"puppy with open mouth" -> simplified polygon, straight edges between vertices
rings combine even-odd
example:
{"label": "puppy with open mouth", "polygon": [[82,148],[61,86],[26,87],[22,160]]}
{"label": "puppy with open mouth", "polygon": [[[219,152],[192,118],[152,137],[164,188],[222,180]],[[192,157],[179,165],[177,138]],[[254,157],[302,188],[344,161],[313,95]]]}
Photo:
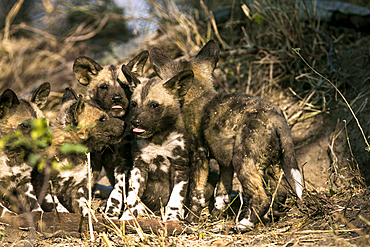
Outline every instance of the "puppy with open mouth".
{"label": "puppy with open mouth", "polygon": [[136,216],[145,214],[144,204],[154,212],[159,212],[161,205],[167,205],[164,220],[175,220],[184,219],[185,210],[184,206],[187,195],[189,176],[189,156],[188,151],[190,144],[184,126],[181,110],[181,102],[192,82],[194,76],[192,70],[184,70],[168,80],[162,80],[158,78],[145,80],[141,82],[127,69],[121,67],[128,81],[136,81],[132,84],[137,85],[133,93],[129,112],[131,129],[134,134],[133,149],[133,155],[134,165],[129,178],[129,186],[126,203],[126,207],[120,219],[129,220]]}

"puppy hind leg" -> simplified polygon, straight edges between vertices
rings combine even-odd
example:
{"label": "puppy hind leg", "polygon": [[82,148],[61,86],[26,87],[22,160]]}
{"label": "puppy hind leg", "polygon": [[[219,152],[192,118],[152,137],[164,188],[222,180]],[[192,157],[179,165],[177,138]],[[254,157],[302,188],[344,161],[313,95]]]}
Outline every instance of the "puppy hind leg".
{"label": "puppy hind leg", "polygon": [[242,159],[237,156],[233,158],[233,165],[239,180],[242,185],[243,189],[243,194],[247,199],[247,206],[246,211],[242,220],[238,223],[237,227],[241,230],[245,229],[249,227],[253,227],[255,223],[259,222],[269,209],[269,198],[266,194],[261,177],[257,169],[257,165],[254,159],[246,156]]}
{"label": "puppy hind leg", "polygon": [[212,211],[212,216],[218,216],[222,211],[226,209],[226,208],[230,202],[230,194],[231,194],[233,178],[234,170],[232,166],[227,167],[223,166],[220,166],[220,177],[215,189],[215,202],[214,207]]}
{"label": "puppy hind leg", "polygon": [[191,222],[195,222],[197,217],[200,216],[202,210],[206,205],[206,198],[205,194],[207,183],[208,176],[209,172],[209,161],[203,149],[199,149],[193,156],[191,171],[190,182],[190,191],[189,195],[190,201],[190,211],[186,217],[186,221]]}

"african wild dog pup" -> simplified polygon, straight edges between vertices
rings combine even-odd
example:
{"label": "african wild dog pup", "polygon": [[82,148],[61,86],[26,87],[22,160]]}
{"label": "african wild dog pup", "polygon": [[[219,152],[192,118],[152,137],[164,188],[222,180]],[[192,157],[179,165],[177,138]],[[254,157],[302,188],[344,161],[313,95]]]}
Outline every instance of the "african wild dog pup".
{"label": "african wild dog pup", "polygon": [[192,213],[187,214],[186,220],[191,222],[196,219],[195,215],[199,216],[202,210],[207,204],[207,181],[209,169],[208,157],[201,141],[201,121],[204,115],[205,105],[217,95],[212,82],[212,74],[219,59],[219,46],[213,41],[209,41],[199,52],[192,61],[176,62],[169,57],[161,50],[157,48],[153,48],[150,52],[150,61],[157,75],[163,80],[167,80],[186,68],[193,70],[194,74],[194,79],[192,84],[187,93],[183,98],[182,112],[186,130],[191,140],[192,145],[190,149],[190,155],[192,167],[191,171],[190,195],[190,209]]}
{"label": "african wild dog pup", "polygon": [[122,69],[129,80],[134,82],[137,86],[132,96],[130,109],[131,123],[130,129],[135,133],[133,145],[133,153],[134,165],[129,178],[129,189],[127,195],[127,207],[121,216],[121,220],[125,220],[133,218],[130,212],[136,216],[144,213],[144,207],[138,198],[153,211],[158,211],[161,204],[167,205],[166,209],[165,220],[176,220],[184,218],[184,205],[187,192],[189,173],[189,156],[188,152],[189,144],[181,112],[181,102],[186,94],[193,80],[193,72],[190,70],[184,70],[168,80],[150,79],[139,81],[123,66]]}
{"label": "african wild dog pup", "polygon": [[[269,177],[273,180],[278,178],[273,174],[269,174],[276,165],[280,165],[283,169],[288,185],[292,186],[300,199],[302,195],[302,179],[295,155],[293,143],[288,125],[281,110],[272,104],[260,98],[248,95],[231,94],[214,98],[207,106],[202,123],[202,133],[204,142],[210,153],[210,157],[218,161],[220,168],[220,179],[215,192],[215,207],[212,214],[216,214],[224,210],[230,201],[229,197],[231,192],[234,170],[243,188],[243,195],[247,198],[246,212],[238,227],[242,229],[253,226],[269,211],[270,199],[265,190],[262,178]],[[286,190],[280,190],[278,194],[280,202],[284,203]],[[277,188],[276,182],[269,180],[273,191]]]}
{"label": "african wild dog pup", "polygon": [[[31,175],[32,167],[28,160],[33,151],[29,146],[22,144],[13,146],[12,138],[6,142],[4,147],[0,149],[0,218],[8,213],[18,213],[34,211],[42,211],[37,199],[31,181]],[[19,132],[26,136],[30,136],[31,130],[31,121],[40,118],[44,118],[44,114],[39,110],[46,104],[50,91],[50,84],[46,82],[41,85],[32,93],[28,99],[19,99],[15,93],[9,89],[5,90],[0,97],[0,139],[4,140],[3,138],[9,134],[13,134]]]}
{"label": "african wild dog pup", "polygon": [[[302,192],[301,184],[302,180],[295,156],[293,144],[289,128],[280,110],[269,102],[258,98],[246,95],[239,95],[218,96],[213,88],[211,75],[218,61],[219,53],[218,45],[213,41],[209,41],[201,50],[192,62],[181,63],[175,62],[158,49],[153,49],[150,53],[150,60],[159,77],[164,79],[172,76],[187,67],[192,69],[195,75],[193,86],[189,91],[194,90],[192,97],[184,97],[183,109],[185,126],[192,134],[194,139],[202,140],[197,149],[204,148],[209,151],[210,158],[215,158],[220,166],[220,180],[215,191],[215,206],[212,215],[224,210],[229,200],[232,184],[232,176],[235,170],[243,187],[243,191],[248,201],[246,216],[242,219],[239,226],[253,226],[257,221],[254,209],[260,218],[268,212],[269,199],[265,192],[261,176],[265,175],[271,179],[268,183],[276,184],[276,176],[270,176],[270,171],[275,170],[277,164],[283,168],[287,181],[296,191],[297,195],[301,198]],[[192,172],[197,171],[191,177],[191,210],[198,214],[199,204],[199,198],[203,198],[204,184],[207,178],[208,171],[207,162],[203,162],[204,156],[199,155],[201,162],[192,162]],[[279,191],[279,197],[284,198],[284,191]],[[190,213],[187,218],[193,220]]]}
{"label": "african wild dog pup", "polygon": [[[88,91],[87,93],[91,101],[95,103],[111,117],[122,119],[127,123],[128,110],[133,88],[127,81],[121,70],[121,66],[110,65],[108,66],[102,66],[93,60],[84,56],[79,56],[74,63],[73,70],[76,78],[82,85],[87,86]],[[99,152],[91,152],[92,159],[93,171],[96,177],[104,166],[109,181],[114,188],[108,200],[106,210],[107,214],[110,215],[109,212],[122,207],[122,202],[123,180],[123,175],[128,176],[129,171],[132,166],[131,149],[132,131],[126,130],[123,136],[121,143],[116,145],[112,145]],[[143,51],[130,60],[126,66],[131,72],[141,74],[149,55],[149,51]]]}
{"label": "african wild dog pup", "polygon": [[[54,195],[54,202],[58,203],[65,207],[66,211],[80,213],[84,216],[89,212],[86,206],[88,189],[87,188],[88,169],[86,164],[88,156],[84,153],[71,151],[66,153],[60,148],[67,144],[77,144],[84,145],[90,151],[99,152],[108,145],[116,144],[120,141],[125,128],[124,122],[120,119],[108,117],[108,114],[93,104],[85,101],[81,95],[77,96],[73,89],[67,88],[63,96],[60,113],[57,121],[53,127],[53,142],[46,152],[46,163],[45,168],[40,171],[34,168],[32,175],[32,182],[40,201],[50,194]],[[51,211],[53,208],[53,201],[47,198],[43,201],[42,206],[45,211]],[[51,179],[54,190],[50,193],[48,191],[49,186],[47,182]]]}

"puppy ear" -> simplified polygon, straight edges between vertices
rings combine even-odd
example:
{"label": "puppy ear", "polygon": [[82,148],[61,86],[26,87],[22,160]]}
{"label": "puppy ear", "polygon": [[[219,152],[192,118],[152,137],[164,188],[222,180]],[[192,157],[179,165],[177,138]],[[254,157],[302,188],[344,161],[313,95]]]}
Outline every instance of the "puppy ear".
{"label": "puppy ear", "polygon": [[85,86],[89,84],[93,76],[97,75],[99,71],[103,69],[103,67],[93,60],[87,57],[83,56],[79,56],[74,62],[73,69],[74,74],[76,79],[78,80],[80,84],[85,85]]}
{"label": "puppy ear", "polygon": [[202,72],[208,76],[210,76],[216,67],[217,64],[219,60],[219,56],[220,50],[218,44],[213,40],[211,40],[205,44],[194,59],[194,63],[198,66],[199,66]]}
{"label": "puppy ear", "polygon": [[77,100],[78,98],[76,93],[72,88],[68,87],[65,90],[64,95],[63,93],[62,104],[63,104],[71,100]]}
{"label": "puppy ear", "polygon": [[194,79],[194,75],[193,71],[189,69],[185,69],[176,75],[166,82],[164,83],[164,87],[169,90],[178,97],[180,98],[186,95],[186,94],[192,85],[193,79]]}
{"label": "puppy ear", "polygon": [[74,111],[74,119],[75,123],[78,123],[78,119],[80,114],[84,111],[85,105],[83,96],[80,94],[77,101]]}
{"label": "puppy ear", "polygon": [[31,99],[30,101],[38,106],[38,108],[42,109],[45,105],[48,99],[48,97],[50,93],[50,84],[49,82],[45,82],[39,86],[36,90],[36,91],[32,93]]}
{"label": "puppy ear", "polygon": [[176,74],[177,73],[176,69],[177,67],[175,63],[172,58],[171,58],[164,53],[164,51],[158,48],[153,48],[150,52],[149,58],[152,65],[158,77],[162,79],[166,79],[170,78]]}
{"label": "puppy ear", "polygon": [[133,91],[133,89],[137,87],[141,82],[140,81],[136,76],[126,65],[122,65],[121,68],[122,72],[124,75],[130,86],[130,90]]}
{"label": "puppy ear", "polygon": [[146,51],[143,51],[137,55],[126,65],[130,71],[138,74],[141,75],[143,74],[143,69],[147,60],[148,60],[149,55],[149,51],[145,50]]}
{"label": "puppy ear", "polygon": [[6,89],[0,97],[0,118],[2,118],[6,115],[10,108],[11,108],[20,104],[19,100],[15,92],[10,89]]}

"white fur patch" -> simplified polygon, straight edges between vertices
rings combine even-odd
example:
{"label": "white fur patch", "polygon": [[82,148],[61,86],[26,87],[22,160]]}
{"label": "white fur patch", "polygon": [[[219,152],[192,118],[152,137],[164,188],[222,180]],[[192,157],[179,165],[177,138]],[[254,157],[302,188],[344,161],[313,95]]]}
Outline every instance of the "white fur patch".
{"label": "white fur patch", "polygon": [[183,220],[184,216],[184,210],[183,205],[184,197],[180,195],[181,191],[183,191],[187,185],[189,183],[186,181],[182,181],[174,186],[169,200],[167,204],[165,220],[178,220],[178,217]]}
{"label": "white fur patch", "polygon": [[245,218],[243,219],[235,225],[235,228],[239,229],[237,230],[243,231],[248,229],[254,227],[254,225],[251,221],[250,223],[250,220]]}
{"label": "white fur patch", "polygon": [[[105,211],[105,212],[109,217],[116,218],[119,214],[123,204],[123,189],[125,185],[124,180],[124,178],[125,174],[120,174],[116,176],[117,182],[114,187],[114,188],[110,194],[108,199],[107,204]],[[119,202],[117,203],[113,203],[111,199],[115,199],[116,202]],[[113,213],[108,213],[111,212]]]}
{"label": "white fur patch", "polygon": [[154,173],[157,169],[157,166],[155,164],[151,163],[149,165],[149,171]]}
{"label": "white fur patch", "polygon": [[56,169],[60,170],[60,172],[59,176],[65,181],[69,180],[72,176],[74,179],[72,180],[76,183],[74,184],[78,184],[82,182],[82,180],[87,178],[87,172],[88,172],[86,167],[85,164],[82,164],[78,166],[76,166],[71,169],[67,169],[64,167],[69,166],[69,162],[67,158],[60,162],[59,161]]}
{"label": "white fur patch", "polygon": [[[122,193],[120,190],[114,189],[113,189],[108,199],[106,208],[105,212],[109,217],[114,218],[118,216],[122,207]],[[113,198],[118,201],[118,204],[116,204],[112,203],[112,198]],[[109,213],[110,210],[113,213]]]}
{"label": "white fur patch", "polygon": [[[0,177],[14,176],[18,174],[22,174],[24,176],[22,177],[30,176],[31,171],[31,167],[25,163],[15,166],[8,166],[7,162],[9,161],[9,160],[5,154],[2,154],[0,157]],[[1,150],[0,152],[1,154]]]}
{"label": "white fur patch", "polygon": [[56,203],[56,210],[59,212],[68,212],[66,213],[70,212],[61,204],[56,196],[54,196],[54,203],[53,200],[50,194],[47,194],[44,199],[46,202],[51,204]]}
{"label": "white fur patch", "polygon": [[[79,207],[82,211],[81,212],[83,216],[87,216],[89,211],[87,205],[87,199],[83,197],[82,197],[77,200],[77,201],[79,205]],[[92,208],[91,211],[93,211]]]}
{"label": "white fur patch", "polygon": [[125,210],[120,218],[120,220],[131,220],[135,217],[133,217],[130,212],[131,209],[131,213],[132,212],[136,211],[138,215],[144,215],[145,211],[144,206],[140,203],[135,207],[130,208],[130,210],[127,209]]}
{"label": "white fur patch", "polygon": [[161,165],[160,168],[160,170],[164,172],[165,173],[169,173],[169,167],[165,165]]}
{"label": "white fur patch", "polygon": [[137,193],[133,191],[130,191],[128,194],[127,199],[127,203],[129,206],[133,206],[137,200]]}
{"label": "white fur patch", "polygon": [[220,195],[222,196],[217,196],[215,197],[215,201],[214,205],[216,209],[220,210],[224,210],[227,206],[229,204],[225,203],[229,201],[229,199],[228,195]]}
{"label": "white fur patch", "polygon": [[183,136],[184,135],[177,132],[172,132],[168,137],[162,144],[163,145],[157,145],[149,142],[149,143],[144,141],[144,143],[140,138],[138,144],[141,149],[141,157],[143,161],[150,164],[152,160],[156,158],[157,156],[161,156],[165,158],[165,159],[164,163],[167,165],[167,169],[161,166],[160,169],[164,171],[168,170],[169,165],[170,167],[170,162],[167,158],[171,158],[173,159],[178,157],[174,157],[172,153],[175,148],[180,147],[183,149],[185,148],[185,144]]}
{"label": "white fur patch", "polygon": [[6,216],[12,216],[17,215],[16,213],[11,211],[4,206],[0,203],[0,208],[2,209],[1,211],[2,213],[0,214],[0,218]]}
{"label": "white fur patch", "polygon": [[291,169],[291,173],[293,178],[295,182],[295,187],[297,195],[301,200],[302,198],[302,176],[299,170],[295,169]]}
{"label": "white fur patch", "polygon": [[[141,175],[141,173],[140,169],[139,169],[135,167],[135,168],[132,169],[129,184],[133,191],[137,194],[139,190],[140,185],[141,184],[139,183],[144,181],[144,179]],[[136,196],[135,197],[136,199]]]}

